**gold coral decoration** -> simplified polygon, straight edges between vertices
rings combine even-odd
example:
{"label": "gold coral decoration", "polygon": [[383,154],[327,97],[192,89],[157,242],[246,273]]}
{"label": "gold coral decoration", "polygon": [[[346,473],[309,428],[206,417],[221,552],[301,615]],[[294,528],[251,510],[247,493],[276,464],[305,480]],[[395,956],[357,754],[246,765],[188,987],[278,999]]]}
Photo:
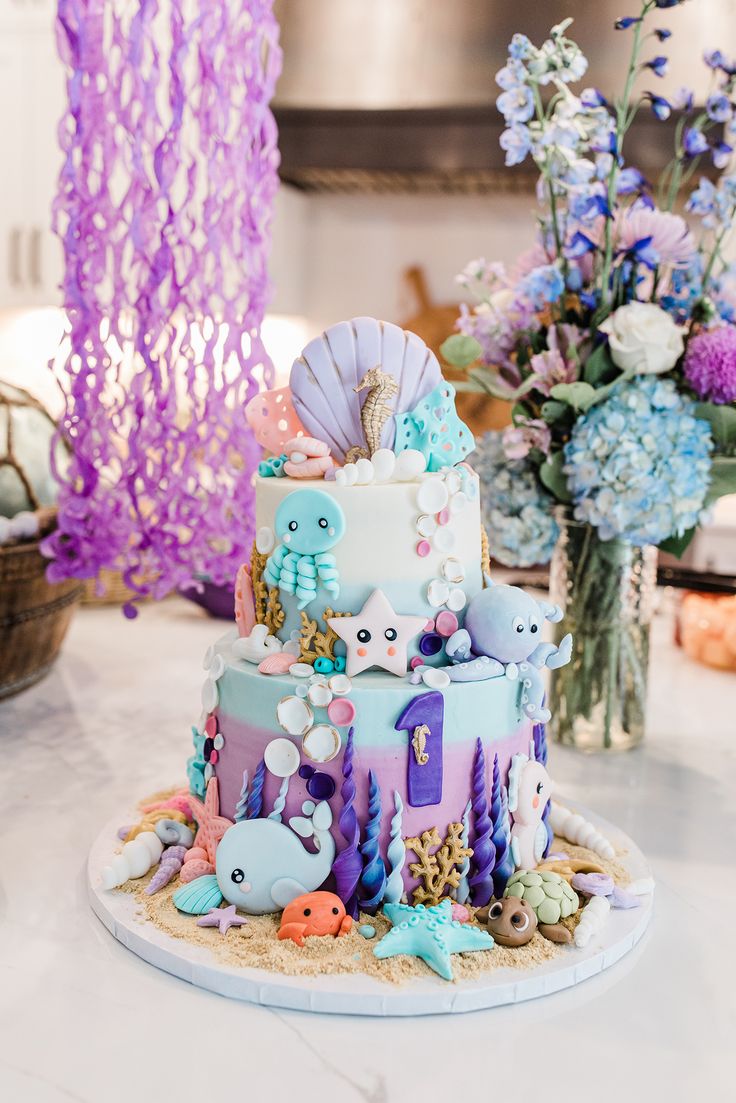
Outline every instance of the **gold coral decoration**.
{"label": "gold coral decoration", "polygon": [[490,558],[489,541],[486,529],[482,524],[481,527],[481,566],[484,577],[484,586],[485,584],[485,575],[490,573]]}
{"label": "gold coral decoration", "polygon": [[264,581],[263,576],[268,556],[258,551],[254,542],[251,557],[251,582],[253,594],[256,622],[267,626],[270,635],[275,635],[282,628],[285,618],[285,614],[279,598],[278,587],[269,588]]}
{"label": "gold coral decoration", "polygon": [[411,875],[422,882],[413,891],[412,896],[414,905],[423,904],[430,906],[438,904],[448,888],[457,888],[461,877],[460,864],[472,856],[473,850],[463,845],[462,837],[463,829],[462,823],[452,823],[448,825],[446,839],[442,840],[436,827],[423,831],[420,837],[410,837],[405,839],[405,846],[414,851],[419,861],[409,865]]}
{"label": "gold coral decoration", "polygon": [[318,630],[318,620],[309,618],[305,610],[300,613],[302,627],[300,639],[300,649],[299,662],[313,664],[317,658],[326,658],[334,661],[334,646],[339,637],[332,627],[327,622],[328,618],[348,617],[353,614],[346,612],[337,612],[328,606],[323,613],[323,619],[325,623],[325,631]]}

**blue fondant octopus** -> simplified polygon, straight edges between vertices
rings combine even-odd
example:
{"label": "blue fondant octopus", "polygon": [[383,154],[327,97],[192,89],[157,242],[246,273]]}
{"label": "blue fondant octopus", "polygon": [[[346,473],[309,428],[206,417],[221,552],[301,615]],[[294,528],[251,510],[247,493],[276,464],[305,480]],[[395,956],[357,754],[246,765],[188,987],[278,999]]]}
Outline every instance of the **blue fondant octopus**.
{"label": "blue fondant octopus", "polygon": [[337,544],[345,532],[345,518],[341,506],[324,491],[306,489],[289,493],[276,510],[275,521],[276,535],[281,541],[268,558],[263,576],[267,584],[297,597],[299,610],[303,609],[316,597],[318,582],[336,599],[339,595],[339,576],[335,556],[328,551]]}
{"label": "blue fondant octopus", "polygon": [[541,670],[545,666],[554,670],[567,664],[572,656],[572,636],[567,633],[558,646],[540,641],[542,626],[545,619],[555,623],[562,619],[562,611],[559,606],[536,600],[519,588],[506,585],[496,585],[486,576],[487,588],[471,599],[467,609],[464,628],[455,632],[447,642],[446,653],[454,665],[447,669],[451,680],[457,682],[482,680],[503,675],[512,679],[520,678],[522,685],[521,703],[524,714],[535,721],[546,722],[552,717],[550,711],[544,707],[544,686]]}

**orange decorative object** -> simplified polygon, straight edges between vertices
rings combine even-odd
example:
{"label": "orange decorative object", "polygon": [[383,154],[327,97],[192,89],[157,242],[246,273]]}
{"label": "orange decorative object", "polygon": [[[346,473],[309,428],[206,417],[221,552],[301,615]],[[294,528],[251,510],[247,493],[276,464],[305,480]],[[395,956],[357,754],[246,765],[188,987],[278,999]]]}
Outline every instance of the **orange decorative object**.
{"label": "orange decorative object", "polygon": [[713,595],[688,592],[683,597],[680,613],[680,637],[683,649],[694,660],[718,669],[736,671],[736,596],[726,595]]}
{"label": "orange decorative object", "polygon": [[347,915],[344,905],[338,896],[330,892],[318,891],[299,896],[287,906],[283,912],[278,937],[281,940],[291,939],[297,946],[304,946],[306,937],[331,935],[337,937],[341,937],[349,932],[353,923],[352,917]]}
{"label": "orange decorative object", "polygon": [[249,401],[245,409],[245,416],[259,444],[272,455],[279,456],[284,450],[284,445],[294,438],[307,435],[293,405],[290,388],[285,388],[261,392]]}
{"label": "orange decorative object", "polygon": [[217,845],[227,829],[232,826],[232,821],[219,815],[219,795],[217,778],[213,777],[208,782],[204,803],[193,796],[189,797],[193,814],[198,826],[198,830],[194,840],[194,846],[203,848],[207,855],[207,860],[214,868]]}
{"label": "orange decorative object", "polygon": [[256,622],[256,618],[251,573],[251,567],[249,563],[243,563],[237,573],[235,585],[235,618],[240,638],[249,636]]}

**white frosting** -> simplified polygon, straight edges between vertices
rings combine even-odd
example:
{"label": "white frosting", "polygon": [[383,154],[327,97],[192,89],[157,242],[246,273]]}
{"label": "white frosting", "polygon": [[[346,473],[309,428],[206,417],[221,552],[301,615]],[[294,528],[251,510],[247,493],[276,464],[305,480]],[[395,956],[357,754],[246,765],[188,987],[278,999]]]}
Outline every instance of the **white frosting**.
{"label": "white frosting", "polygon": [[[428,619],[436,616],[443,606],[436,596],[452,598],[451,608],[461,609],[471,597],[482,589],[481,552],[481,525],[477,475],[469,471],[465,474],[466,490],[459,499],[459,476],[455,470],[446,473],[426,474],[408,482],[341,485],[334,481],[259,477],[256,481],[256,530],[274,529],[276,509],[287,495],[306,489],[323,491],[342,507],[346,523],[345,535],[330,551],[335,556],[341,589],[337,600],[322,591],[306,610],[310,617],[319,616],[326,604],[340,611],[357,612],[374,589],[383,589],[399,614],[426,614]],[[446,501],[444,524],[429,525],[419,519],[427,516],[427,503],[435,504]],[[281,593],[288,620],[280,636],[286,638],[296,618],[294,601]],[[456,586],[448,585],[447,576],[457,577],[459,558],[462,562],[463,580]]]}

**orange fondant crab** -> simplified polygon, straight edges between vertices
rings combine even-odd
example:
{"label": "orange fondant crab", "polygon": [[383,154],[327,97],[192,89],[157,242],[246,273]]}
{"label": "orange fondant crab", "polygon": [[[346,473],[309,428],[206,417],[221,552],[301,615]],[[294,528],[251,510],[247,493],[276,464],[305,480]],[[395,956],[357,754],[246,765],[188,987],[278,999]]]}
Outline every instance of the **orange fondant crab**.
{"label": "orange fondant crab", "polygon": [[338,896],[329,892],[317,891],[299,896],[284,909],[278,934],[280,940],[290,939],[300,946],[304,946],[306,937],[331,935],[341,937],[350,931],[354,920],[346,914],[345,907]]}

